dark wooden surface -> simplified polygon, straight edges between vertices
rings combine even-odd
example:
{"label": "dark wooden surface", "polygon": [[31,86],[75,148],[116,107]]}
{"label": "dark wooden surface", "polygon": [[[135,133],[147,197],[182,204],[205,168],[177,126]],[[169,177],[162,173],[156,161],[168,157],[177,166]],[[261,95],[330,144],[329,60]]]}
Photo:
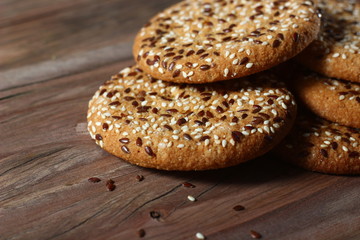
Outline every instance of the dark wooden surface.
{"label": "dark wooden surface", "polygon": [[[216,171],[196,172],[166,172],[146,169],[130,165],[108,154],[95,145],[86,132],[86,114],[88,101],[100,84],[124,67],[133,64],[131,53],[132,41],[137,31],[153,14],[176,1],[160,0],[143,1],[137,0],[55,0],[0,0],[0,235],[0,239],[138,239],[137,230],[144,229],[146,233],[144,239],[195,239],[196,232],[201,232],[209,239],[251,239],[250,229],[261,233],[263,239],[360,239],[360,177],[333,176],[308,172],[282,163],[269,155],[235,167]],[[106,190],[105,182],[110,178],[114,180],[117,187],[112,193]],[[98,183],[89,183],[87,179],[96,176],[103,180]],[[196,188],[186,188],[180,185],[185,181],[193,183]],[[154,219],[148,214],[152,211],[160,212],[160,218]],[[236,212],[233,207],[239,204],[245,206],[245,210]],[[192,202],[187,199],[188,194],[196,197],[198,201]],[[146,178],[139,183],[136,179],[139,173]]]}

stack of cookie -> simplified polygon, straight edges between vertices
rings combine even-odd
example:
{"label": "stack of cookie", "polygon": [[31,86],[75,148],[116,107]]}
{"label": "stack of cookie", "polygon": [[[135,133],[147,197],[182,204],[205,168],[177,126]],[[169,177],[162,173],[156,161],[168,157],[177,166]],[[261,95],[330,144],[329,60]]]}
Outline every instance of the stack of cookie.
{"label": "stack of cookie", "polygon": [[260,156],[272,149],[287,135],[294,122],[296,114],[296,105],[293,96],[275,74],[269,69],[299,54],[316,38],[320,28],[320,19],[315,6],[311,1],[297,0],[260,1],[256,0],[188,0],[179,3],[161,12],[151,19],[140,31],[135,40],[133,51],[137,64],[122,70],[110,80],[104,83],[95,94],[89,104],[88,119],[88,129],[92,138],[105,150],[127,161],[140,166],[168,170],[201,170],[222,168],[235,165]]}
{"label": "stack of cookie", "polygon": [[[322,24],[320,33],[316,40],[297,57],[298,62],[316,72],[306,71],[298,72],[294,77],[294,90],[304,106],[320,117],[316,117],[302,113],[298,118],[294,130],[279,148],[279,153],[295,164],[314,171],[338,174],[360,174],[360,168],[360,112],[360,2],[350,1],[330,0],[326,1],[322,0],[318,3],[322,13]],[[293,157],[289,158],[289,151]]]}

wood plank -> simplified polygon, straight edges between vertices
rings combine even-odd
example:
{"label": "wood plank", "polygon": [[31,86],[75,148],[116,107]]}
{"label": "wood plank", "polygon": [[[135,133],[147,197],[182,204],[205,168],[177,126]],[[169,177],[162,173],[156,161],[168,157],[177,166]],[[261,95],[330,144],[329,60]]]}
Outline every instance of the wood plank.
{"label": "wood plank", "polygon": [[[133,166],[107,153],[95,145],[86,131],[86,114],[88,101],[102,82],[121,69],[134,63],[131,53],[132,40],[139,27],[158,11],[174,2],[165,0],[143,1],[108,0],[104,1],[81,0],[77,1],[63,0],[52,1],[40,0],[35,1],[5,0],[0,2],[0,134],[0,239],[138,239],[137,230],[144,229],[146,233],[145,239],[195,239],[196,232],[202,232],[209,239],[251,239],[249,230],[256,230],[266,239],[360,239],[360,210],[359,206],[360,181],[358,177],[335,176],[307,172],[281,162],[269,154],[260,158],[238,166],[222,170],[198,172],[165,172]],[[112,193],[107,190],[105,181],[113,178],[117,187]],[[90,183],[87,179],[96,176],[103,180],[98,183]],[[181,184],[186,181],[193,183],[196,188],[186,188]],[[240,204],[246,207],[244,211],[234,211],[233,207]],[[151,210],[158,212],[161,216],[154,220],[150,215]],[[187,199],[188,194],[196,197],[197,201],[192,202]],[[142,175],[146,178],[138,183],[136,175]]]}

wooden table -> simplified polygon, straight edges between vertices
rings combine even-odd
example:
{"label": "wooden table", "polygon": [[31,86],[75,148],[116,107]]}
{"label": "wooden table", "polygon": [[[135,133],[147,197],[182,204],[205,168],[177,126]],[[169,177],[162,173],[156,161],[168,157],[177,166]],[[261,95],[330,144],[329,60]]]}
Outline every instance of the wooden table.
{"label": "wooden table", "polygon": [[[254,230],[260,233],[263,239],[360,239],[360,177],[332,176],[309,172],[287,165],[268,155],[239,166],[216,171],[196,172],[168,172],[146,169],[131,165],[106,153],[91,140],[86,130],[86,114],[88,101],[101,83],[121,69],[134,63],[131,53],[132,41],[139,28],[156,12],[172,4],[176,0],[100,0],[0,0],[0,7],[0,220],[0,239],[138,239],[139,229],[145,230],[145,239],[195,239],[196,232],[201,232],[209,239],[252,239],[249,231]],[[108,191],[104,183],[109,179],[113,179],[117,188],[113,191]],[[89,183],[87,178],[96,176],[103,180],[98,183]],[[184,181],[193,183],[196,188],[187,188],[181,185]],[[232,210],[235,205],[244,205],[245,210],[238,211]],[[198,201],[192,202],[187,199],[188,195],[194,196]],[[144,181],[137,181],[136,175],[144,175]]]}

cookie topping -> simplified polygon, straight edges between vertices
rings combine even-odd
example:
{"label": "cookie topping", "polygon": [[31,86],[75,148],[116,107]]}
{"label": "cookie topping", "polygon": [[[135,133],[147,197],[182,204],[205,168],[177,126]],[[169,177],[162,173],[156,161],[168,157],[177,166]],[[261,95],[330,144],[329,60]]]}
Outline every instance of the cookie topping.
{"label": "cookie topping", "polygon": [[[286,148],[297,152],[296,156],[301,162],[294,162],[317,171],[329,173],[348,174],[360,173],[360,129],[352,128],[343,126],[312,116],[306,117],[302,116],[297,121],[293,132],[287,140]],[[319,160],[317,156],[322,156]]]}
{"label": "cookie topping", "polygon": [[[177,4],[163,11],[153,18],[139,33],[135,41],[134,54],[139,64],[155,77],[164,80],[172,80],[178,82],[211,82],[248,75],[268,68],[274,65],[291,57],[303,49],[314,37],[319,28],[319,19],[312,1],[297,0],[277,1],[268,0],[264,1],[250,0],[195,1],[189,0]],[[264,53],[279,55],[271,63],[268,58],[265,62],[258,56]],[[302,47],[294,46],[301,43]],[[290,53],[286,48],[292,49]]]}
{"label": "cookie topping", "polygon": [[327,86],[327,88],[333,91],[336,91],[338,95],[339,100],[345,100],[355,101],[355,102],[360,104],[360,84],[339,80],[327,78],[322,79],[318,78],[318,79],[323,81],[323,84]]}
{"label": "cookie topping", "polygon": [[[94,96],[90,103],[88,118],[94,120],[88,121],[88,128],[91,135],[101,147],[108,148],[114,146],[109,140],[108,134],[118,136],[116,143],[119,150],[118,154],[124,157],[139,154],[146,158],[157,158],[164,149],[173,149],[177,152],[190,151],[195,148],[201,148],[210,154],[216,149],[225,149],[235,147],[239,144],[243,144],[250,135],[264,135],[268,138],[280,134],[282,127],[286,125],[286,116],[289,110],[293,111],[295,103],[291,94],[285,89],[283,84],[275,80],[274,76],[270,73],[254,75],[245,79],[202,85],[190,85],[173,83],[157,80],[142,72],[140,68],[132,67],[119,72],[121,77],[115,76],[109,81],[104,84]],[[109,99],[101,93],[110,92],[114,95]],[[134,106],[133,101],[138,102],[140,106]],[[113,102],[120,102],[114,106]],[[102,135],[106,136],[106,142]]]}

